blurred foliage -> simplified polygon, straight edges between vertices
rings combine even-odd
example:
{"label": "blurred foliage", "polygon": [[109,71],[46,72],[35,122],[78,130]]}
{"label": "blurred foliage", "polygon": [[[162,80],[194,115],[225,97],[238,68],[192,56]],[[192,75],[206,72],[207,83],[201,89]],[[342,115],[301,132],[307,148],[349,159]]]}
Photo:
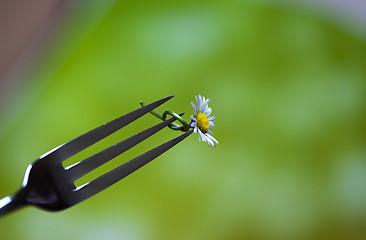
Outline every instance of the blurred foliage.
{"label": "blurred foliage", "polygon": [[[186,113],[186,120],[193,113],[190,103],[198,93],[212,99],[210,105],[216,118],[215,136],[220,143],[215,150],[198,141],[198,136],[192,136],[150,164],[109,189],[79,205],[60,213],[47,213],[30,207],[0,219],[0,239],[7,239],[209,239],[343,239],[366,239],[366,147],[365,142],[366,104],[366,42],[329,23],[322,21],[310,12],[290,8],[230,0],[226,1],[188,1],[180,2],[158,1],[94,1],[75,6],[36,67],[27,77],[27,81],[15,91],[6,107],[8,115],[0,117],[1,193],[3,197],[19,187],[26,166],[43,153],[93,128],[139,107],[139,100],[149,102],[174,94],[174,98],[159,109]],[[148,115],[74,158],[69,160],[70,164],[160,121]],[[82,181],[88,181],[129,159],[179,134],[167,129],[130,152],[116,159]]]}

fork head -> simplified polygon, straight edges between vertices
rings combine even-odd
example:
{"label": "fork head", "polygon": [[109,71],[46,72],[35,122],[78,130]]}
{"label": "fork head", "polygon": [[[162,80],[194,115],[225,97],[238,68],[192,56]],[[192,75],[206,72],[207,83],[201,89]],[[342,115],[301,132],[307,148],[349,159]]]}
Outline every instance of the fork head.
{"label": "fork head", "polygon": [[78,203],[94,195],[107,188],[154,159],[190,135],[192,131],[187,132],[131,160],[96,179],[88,183],[78,187],[75,186],[74,181],[131,148],[175,121],[174,118],[169,119],[139,133],[104,150],[80,162],[68,167],[63,167],[62,162],[66,159],[88,147],[113,133],[154,109],[173,97],[173,95],[145,106],[116,119],[84,134],[54,149],[43,155],[28,167],[26,171],[21,189],[16,196],[19,199],[23,199],[24,204],[30,204],[49,211],[57,211],[65,209]]}

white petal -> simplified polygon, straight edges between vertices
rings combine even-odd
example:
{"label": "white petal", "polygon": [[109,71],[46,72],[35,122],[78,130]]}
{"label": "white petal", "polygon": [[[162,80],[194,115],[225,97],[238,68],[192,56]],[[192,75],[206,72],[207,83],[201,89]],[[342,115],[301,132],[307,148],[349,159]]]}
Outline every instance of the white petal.
{"label": "white petal", "polygon": [[209,126],[211,127],[215,127],[214,123],[210,121],[209,122]]}
{"label": "white petal", "polygon": [[199,129],[200,128],[196,128],[196,132],[200,133],[199,134],[198,137],[199,135],[199,140],[201,143],[202,138],[201,133]]}
{"label": "white petal", "polygon": [[208,119],[210,122],[214,122],[215,120],[215,116],[209,116]]}
{"label": "white petal", "polygon": [[211,100],[209,99],[207,100],[205,100],[202,104],[201,109],[200,107],[199,111],[205,113],[206,111],[209,107],[208,106],[208,102]]}
{"label": "white petal", "polygon": [[208,103],[209,103],[211,99],[207,99],[204,97],[203,96],[203,101],[204,105],[208,105]]}
{"label": "white petal", "polygon": [[205,109],[204,114],[206,114],[208,116],[212,113],[212,109],[208,107],[208,108]]}
{"label": "white petal", "polygon": [[211,100],[212,99],[208,99],[205,101],[205,105],[207,105],[208,107],[208,105]]}
{"label": "white petal", "polygon": [[218,141],[212,136],[208,134],[207,135],[208,137],[218,144]]}
{"label": "white petal", "polygon": [[205,106],[205,101],[204,97],[201,97],[201,103],[200,107],[202,110]]}
{"label": "white petal", "polygon": [[193,108],[195,113],[196,113],[196,107],[192,101],[191,104]]}
{"label": "white petal", "polygon": [[198,111],[199,110],[200,102],[199,97],[195,96],[196,102],[196,110]]}
{"label": "white petal", "polygon": [[207,141],[209,144],[210,145],[215,146],[215,143],[212,141],[213,140],[208,137],[210,136],[206,134]]}
{"label": "white petal", "polygon": [[201,137],[202,141],[204,141],[205,143],[206,139],[205,136],[200,130],[199,128],[198,131]]}
{"label": "white petal", "polygon": [[200,112],[201,112],[201,109],[203,104],[202,103],[202,99],[201,95],[198,96],[197,105],[197,111]]}

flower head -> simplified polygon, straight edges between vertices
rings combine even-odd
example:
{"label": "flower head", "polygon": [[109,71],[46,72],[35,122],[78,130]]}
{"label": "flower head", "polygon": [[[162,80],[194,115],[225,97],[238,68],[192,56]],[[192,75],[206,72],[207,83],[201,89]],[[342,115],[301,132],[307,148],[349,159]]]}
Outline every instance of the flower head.
{"label": "flower head", "polygon": [[192,106],[194,110],[195,114],[191,116],[191,126],[194,130],[194,132],[198,132],[199,134],[199,138],[200,142],[201,140],[205,142],[207,141],[209,145],[215,146],[218,142],[212,135],[214,134],[213,133],[210,128],[214,127],[215,117],[209,115],[212,113],[212,109],[207,106],[211,99],[206,99],[200,95],[198,95],[198,98],[196,95],[196,106],[191,102]]}

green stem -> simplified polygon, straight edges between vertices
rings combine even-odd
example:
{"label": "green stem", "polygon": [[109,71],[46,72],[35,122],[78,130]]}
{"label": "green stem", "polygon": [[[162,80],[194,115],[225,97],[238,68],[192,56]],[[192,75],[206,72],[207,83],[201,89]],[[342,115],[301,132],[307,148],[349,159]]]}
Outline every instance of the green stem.
{"label": "green stem", "polygon": [[[176,113],[169,110],[165,111],[163,114],[163,115],[158,112],[154,110],[150,111],[151,114],[160,119],[163,121],[165,121],[167,117],[167,115],[170,115],[182,123],[184,125],[179,125],[173,122],[173,123],[169,125],[169,129],[170,128],[174,130],[180,130],[186,132],[190,129],[190,125],[180,116]],[[142,101],[140,101],[140,105],[143,107],[147,105]]]}

